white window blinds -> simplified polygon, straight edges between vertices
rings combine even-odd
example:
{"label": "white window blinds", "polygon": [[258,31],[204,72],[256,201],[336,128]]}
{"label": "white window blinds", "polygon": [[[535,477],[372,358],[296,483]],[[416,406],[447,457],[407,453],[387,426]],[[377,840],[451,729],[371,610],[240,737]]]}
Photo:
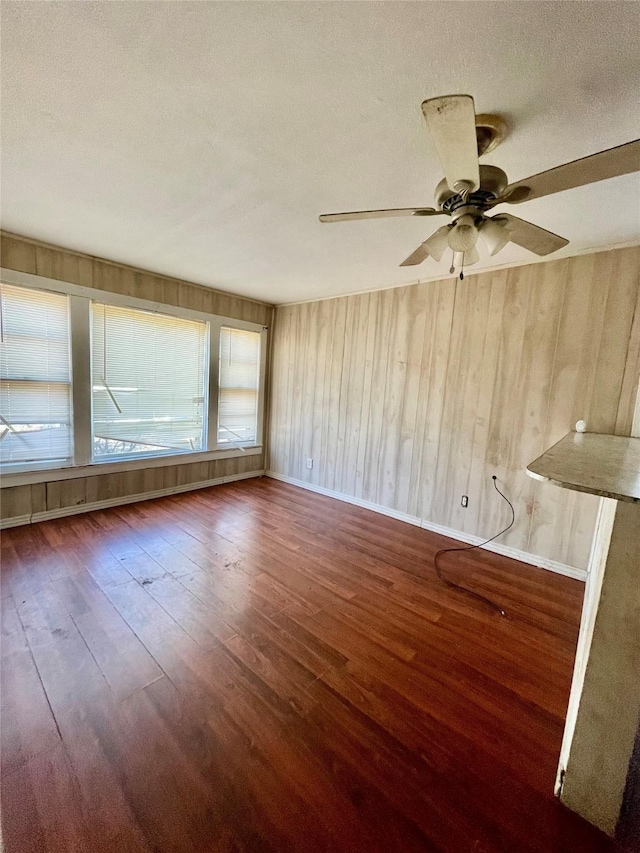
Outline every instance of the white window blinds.
{"label": "white window blinds", "polygon": [[205,450],[205,380],[207,361],[208,324],[163,314],[93,303],[92,309],[93,451],[95,460],[145,455]]}
{"label": "white window blinds", "polygon": [[0,284],[0,460],[4,463],[68,462],[71,456],[71,414],[68,298],[60,294]]}
{"label": "white window blinds", "polygon": [[257,439],[258,402],[260,354],[260,333],[224,327],[220,331],[219,386],[218,417],[218,442],[220,446],[228,445],[253,444]]}

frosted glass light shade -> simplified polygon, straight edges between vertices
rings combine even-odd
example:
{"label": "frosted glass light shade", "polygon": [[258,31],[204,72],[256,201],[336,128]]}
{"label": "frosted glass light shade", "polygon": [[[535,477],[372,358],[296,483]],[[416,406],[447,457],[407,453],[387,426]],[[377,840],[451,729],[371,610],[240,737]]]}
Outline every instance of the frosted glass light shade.
{"label": "frosted glass light shade", "polygon": [[506,227],[506,223],[502,224],[498,221],[487,219],[482,225],[480,232],[482,238],[489,251],[490,255],[494,256],[503,249],[510,239],[510,232]]}
{"label": "frosted glass light shade", "polygon": [[433,257],[436,261],[440,261],[444,253],[449,247],[448,241],[449,227],[447,226],[443,226],[434,232],[423,244],[428,251],[430,256]]}
{"label": "frosted glass light shade", "polygon": [[453,251],[466,252],[475,247],[478,237],[478,230],[475,225],[473,217],[469,215],[463,215],[457,222],[448,234],[448,244]]}
{"label": "frosted glass light shade", "polygon": [[472,247],[472,248],[464,253],[464,265],[465,267],[473,265],[479,261],[480,257],[478,251],[476,247]]}

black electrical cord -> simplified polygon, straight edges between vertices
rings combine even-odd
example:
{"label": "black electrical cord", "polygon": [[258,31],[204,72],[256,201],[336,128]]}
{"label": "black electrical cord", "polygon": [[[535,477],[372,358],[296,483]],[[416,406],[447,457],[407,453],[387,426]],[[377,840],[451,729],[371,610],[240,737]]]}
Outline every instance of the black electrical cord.
{"label": "black electrical cord", "polygon": [[497,485],[497,478],[494,474],[492,478],[495,489],[507,503],[511,509],[512,519],[508,526],[492,537],[478,544],[460,547],[442,549],[435,554],[434,559],[434,567],[438,577],[441,581],[449,586],[463,591],[488,605],[499,612],[502,616],[506,616],[505,611],[496,603],[490,599],[462,585],[449,580],[442,575],[438,561],[440,556],[446,553],[471,550],[482,547],[491,542],[510,529],[513,525],[515,521],[515,511],[513,505],[500,489]]}

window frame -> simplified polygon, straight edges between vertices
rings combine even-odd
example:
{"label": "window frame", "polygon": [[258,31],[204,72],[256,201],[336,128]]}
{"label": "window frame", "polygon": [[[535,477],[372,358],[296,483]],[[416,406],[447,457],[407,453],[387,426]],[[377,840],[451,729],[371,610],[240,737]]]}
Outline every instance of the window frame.
{"label": "window frame", "polygon": [[[260,454],[263,449],[266,383],[267,339],[268,327],[263,325],[93,288],[0,267],[0,279],[6,284],[67,295],[69,300],[71,381],[72,461],[64,466],[33,463],[23,465],[12,463],[0,465],[0,488],[128,471]],[[207,323],[208,364],[205,369],[205,394],[207,398],[205,433],[206,450],[146,455],[115,461],[93,460],[91,338],[91,302],[148,311]],[[255,442],[220,447],[217,440],[220,331],[222,326],[260,333],[260,350],[257,429]]]}

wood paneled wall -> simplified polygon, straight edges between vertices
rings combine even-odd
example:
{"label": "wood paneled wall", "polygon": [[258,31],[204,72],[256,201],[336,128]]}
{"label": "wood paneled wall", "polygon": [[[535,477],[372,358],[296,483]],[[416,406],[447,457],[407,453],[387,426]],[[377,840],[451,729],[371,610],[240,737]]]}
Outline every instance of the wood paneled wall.
{"label": "wood paneled wall", "polygon": [[[77,253],[3,232],[0,236],[0,260],[2,267],[71,283],[190,309],[265,325],[271,325],[273,309],[267,304]],[[177,487],[264,469],[264,454],[194,463],[187,462],[166,467],[102,475],[2,489],[0,496],[0,518],[6,519],[47,511]]]}
{"label": "wood paneled wall", "polygon": [[[467,276],[463,282],[452,279],[322,301],[277,308],[274,329],[269,469],[279,474],[367,501],[468,534],[490,537],[509,521],[509,510],[493,489],[491,475],[495,473],[516,509],[516,524],[500,541],[521,551],[581,569],[587,566],[598,499],[531,480],[525,473],[526,465],[583,419],[594,432],[629,434],[640,373],[640,247],[632,247]],[[463,493],[470,497],[467,510],[459,505]],[[306,469],[306,458],[314,458],[313,469]]]}

